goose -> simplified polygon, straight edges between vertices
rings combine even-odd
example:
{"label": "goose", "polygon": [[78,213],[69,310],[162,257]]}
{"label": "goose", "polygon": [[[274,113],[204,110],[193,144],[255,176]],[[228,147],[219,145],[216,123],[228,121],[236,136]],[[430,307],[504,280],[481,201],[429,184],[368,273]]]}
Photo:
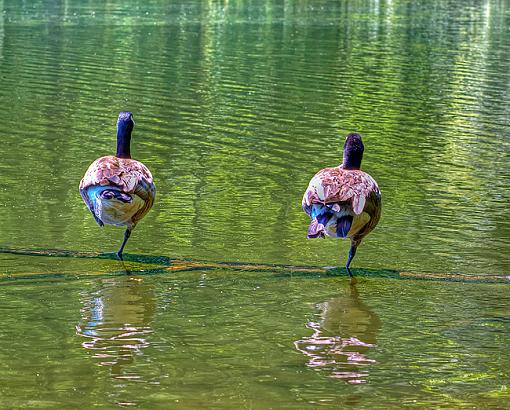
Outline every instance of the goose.
{"label": "goose", "polygon": [[135,124],[132,112],[120,112],[117,123],[117,151],[115,156],[104,156],[97,159],[90,165],[80,183],[79,190],[83,199],[99,226],[106,224],[126,227],[122,244],[116,255],[120,259],[122,259],[123,250],[135,226],[148,212],[154,203],[156,190],[152,175],[148,168],[142,163],[131,158],[130,148],[131,136]]}
{"label": "goose", "polygon": [[377,182],[367,173],[360,170],[364,149],[361,135],[354,133],[349,133],[346,138],[344,145],[343,162],[340,166],[319,170],[311,180],[304,194],[302,201],[302,208],[311,219],[307,234],[308,238],[329,237],[350,239],[350,248],[347,262],[345,267],[351,279],[353,279],[353,275],[350,269],[350,265],[363,238],[374,229],[379,221],[381,213],[381,194]]}

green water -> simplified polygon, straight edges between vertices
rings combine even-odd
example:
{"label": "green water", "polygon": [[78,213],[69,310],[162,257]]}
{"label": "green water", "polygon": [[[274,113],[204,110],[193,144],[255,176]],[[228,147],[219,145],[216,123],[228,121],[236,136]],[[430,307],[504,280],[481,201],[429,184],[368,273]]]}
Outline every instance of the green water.
{"label": "green water", "polygon": [[[389,1],[123,1],[0,1],[0,252],[0,407],[75,408],[340,408],[457,407],[508,408],[510,400],[510,295],[507,283],[486,283],[485,278],[510,275],[510,225],[507,217],[510,199],[510,4],[505,1]],[[165,258],[150,259],[147,255],[207,261],[342,267],[348,252],[348,242],[305,239],[308,221],[299,204],[307,183],[318,169],[339,164],[344,134],[359,131],[366,145],[363,168],[378,181],[384,198],[381,223],[363,242],[351,266],[367,271],[353,288],[343,274],[297,273],[289,269],[243,271],[228,269],[165,270]],[[120,245],[123,230],[112,227],[98,228],[76,189],[87,167],[95,158],[115,152],[115,120],[120,110],[132,110],[136,123],[131,153],[151,168],[159,192],[154,208],[136,228],[125,250],[132,261],[124,265],[112,259],[11,254],[6,249],[87,251],[112,252]],[[401,280],[379,274],[388,270],[440,273],[443,280]],[[458,282],[458,273],[478,276],[476,283]]]}

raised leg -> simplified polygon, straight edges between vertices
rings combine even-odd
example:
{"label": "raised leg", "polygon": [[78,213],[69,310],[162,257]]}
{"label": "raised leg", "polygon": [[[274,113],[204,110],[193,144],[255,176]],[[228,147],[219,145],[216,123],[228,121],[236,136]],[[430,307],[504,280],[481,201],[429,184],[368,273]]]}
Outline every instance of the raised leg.
{"label": "raised leg", "polygon": [[117,253],[117,257],[122,260],[122,256],[123,250],[129,238],[131,233],[131,229],[127,228],[124,234],[124,239],[122,244],[118,252]]}

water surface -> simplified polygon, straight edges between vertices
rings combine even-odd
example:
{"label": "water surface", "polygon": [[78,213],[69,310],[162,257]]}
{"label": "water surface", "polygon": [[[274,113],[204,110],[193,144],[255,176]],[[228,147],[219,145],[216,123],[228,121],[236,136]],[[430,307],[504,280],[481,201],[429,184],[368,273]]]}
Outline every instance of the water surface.
{"label": "water surface", "polygon": [[[504,1],[241,1],[165,2],[39,1],[27,3],[0,0],[0,135],[2,151],[0,190],[0,248],[111,252],[119,247],[123,231],[113,227],[97,228],[76,190],[85,170],[96,157],[114,152],[116,115],[123,109],[134,112],[136,122],[132,153],[153,171],[159,194],[154,208],[134,231],[125,252],[144,256],[125,266],[111,259],[32,256],[6,253],[0,254],[0,281],[3,313],[0,320],[0,404],[4,407],[165,407],[174,402],[185,408],[294,408],[349,405],[369,408],[406,406],[505,406],[510,393],[506,345],[510,332],[507,284],[486,282],[484,278],[510,276],[510,228],[507,216],[510,193],[510,31],[510,5]],[[340,163],[344,135],[352,130],[363,134],[366,150],[363,166],[379,183],[383,194],[383,215],[379,226],[361,245],[353,264],[363,279],[352,289],[342,274],[291,273],[292,269],[267,269],[267,265],[343,266],[349,249],[347,242],[306,240],[307,217],[300,208],[301,197],[311,176],[320,168]],[[166,259],[146,259],[147,255],[215,262],[263,263],[266,268],[249,272],[230,269],[160,270]],[[437,273],[446,281],[400,280],[382,275],[383,270]],[[476,283],[458,281],[457,274],[477,276]]]}

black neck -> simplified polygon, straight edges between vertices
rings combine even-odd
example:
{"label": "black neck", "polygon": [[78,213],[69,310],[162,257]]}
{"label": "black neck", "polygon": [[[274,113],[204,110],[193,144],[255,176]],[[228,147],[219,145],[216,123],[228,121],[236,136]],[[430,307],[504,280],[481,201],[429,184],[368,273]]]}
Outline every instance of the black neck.
{"label": "black neck", "polygon": [[352,152],[344,151],[343,168],[346,169],[355,170],[359,170],[361,167],[362,158],[363,154],[362,152]]}
{"label": "black neck", "polygon": [[119,123],[117,131],[117,151],[116,156],[119,158],[131,158],[130,149],[131,132],[133,127],[129,124],[123,123]]}

